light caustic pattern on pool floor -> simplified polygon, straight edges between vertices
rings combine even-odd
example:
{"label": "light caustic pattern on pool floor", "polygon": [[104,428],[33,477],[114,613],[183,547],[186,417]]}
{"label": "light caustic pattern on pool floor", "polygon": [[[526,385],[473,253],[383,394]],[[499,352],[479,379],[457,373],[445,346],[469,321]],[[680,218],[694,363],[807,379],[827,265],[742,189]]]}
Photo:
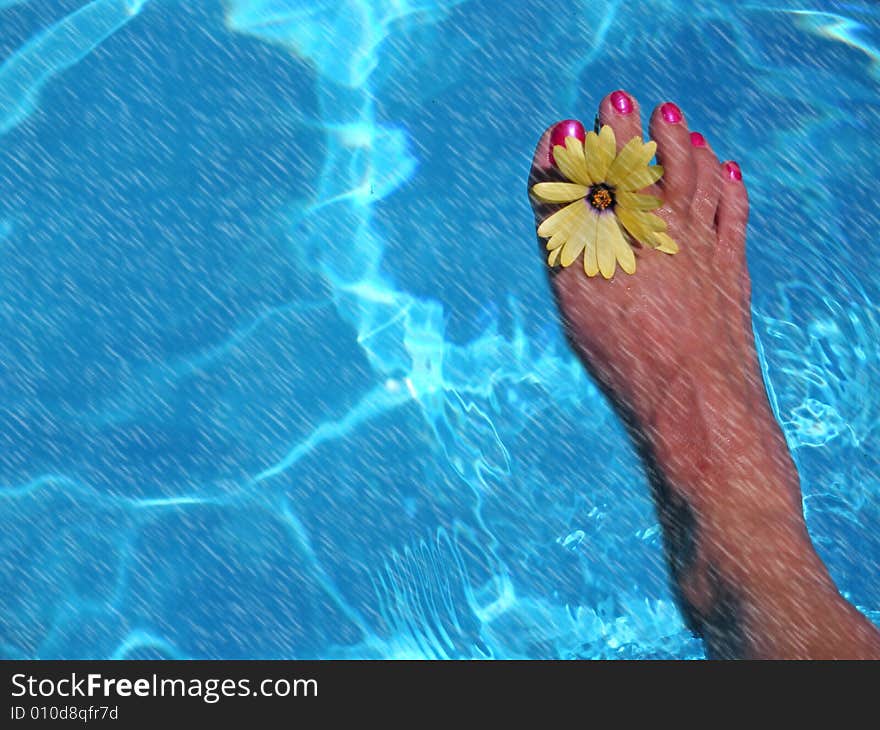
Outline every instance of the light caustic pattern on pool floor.
{"label": "light caustic pattern on pool floor", "polygon": [[10,657],[699,657],[702,649],[684,627],[667,588],[660,539],[641,470],[619,425],[563,343],[536,251],[523,181],[536,135],[551,120],[588,112],[610,88],[628,87],[647,105],[674,97],[721,154],[740,159],[755,205],[750,242],[757,333],[773,404],[802,470],[810,527],[843,590],[868,612],[880,610],[877,491],[877,321],[873,191],[860,185],[877,171],[877,24],[871,11],[850,5],[839,13],[785,3],[765,12],[747,4],[703,3],[698,18],[671,2],[584,2],[562,17],[551,4],[514,3],[499,17],[492,2],[395,1],[41,2],[0,3],[0,279],[4,336],[0,340],[0,648]]}

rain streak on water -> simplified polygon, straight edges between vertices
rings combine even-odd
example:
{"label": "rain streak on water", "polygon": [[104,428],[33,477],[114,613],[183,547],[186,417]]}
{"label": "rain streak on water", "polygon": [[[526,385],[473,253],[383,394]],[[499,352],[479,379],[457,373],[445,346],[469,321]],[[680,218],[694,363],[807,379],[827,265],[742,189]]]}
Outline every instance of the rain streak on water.
{"label": "rain streak on water", "polygon": [[771,401],[800,468],[810,529],[843,592],[875,619],[880,615],[880,504],[877,461],[880,409],[877,214],[870,180],[877,178],[879,18],[870,4],[702,2],[699,8],[670,0],[575,2],[567,15],[544,3],[436,0],[259,1],[0,0],[0,598],[0,654],[6,657],[379,658],[701,657],[703,647],[687,632],[668,588],[660,538],[642,470],[623,431],[564,343],[535,244],[524,179],[536,137],[556,118],[591,119],[597,100],[614,88],[628,88],[646,107],[674,98],[721,155],[741,162],[752,200],[749,248],[755,330]]}

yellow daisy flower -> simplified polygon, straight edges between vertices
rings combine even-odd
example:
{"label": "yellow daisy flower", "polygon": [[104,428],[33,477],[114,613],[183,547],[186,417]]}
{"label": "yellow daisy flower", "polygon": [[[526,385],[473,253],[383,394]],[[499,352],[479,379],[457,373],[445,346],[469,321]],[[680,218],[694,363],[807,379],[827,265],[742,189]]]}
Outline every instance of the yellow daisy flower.
{"label": "yellow daisy flower", "polygon": [[649,212],[662,206],[662,199],[637,192],[658,181],[664,172],[660,165],[648,165],[657,150],[655,141],[644,143],[640,137],[634,137],[616,154],[616,139],[612,128],[605,124],[598,133],[588,132],[584,142],[570,136],[565,139],[565,146],[554,145],[553,156],[556,167],[569,182],[544,182],[533,185],[531,192],[541,202],[556,204],[568,203],[545,219],[538,228],[538,236],[547,239],[548,265],[570,266],[583,252],[585,274],[591,278],[600,272],[606,280],[612,277],[618,264],[628,274],[635,273],[636,263],[629,239],[672,255],[680,249],[667,233],[665,220]]}

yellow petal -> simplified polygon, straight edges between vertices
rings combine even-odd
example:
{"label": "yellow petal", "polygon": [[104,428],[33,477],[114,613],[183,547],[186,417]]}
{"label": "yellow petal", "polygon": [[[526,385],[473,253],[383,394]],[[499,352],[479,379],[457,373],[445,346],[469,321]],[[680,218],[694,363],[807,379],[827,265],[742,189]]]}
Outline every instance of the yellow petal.
{"label": "yellow petal", "polygon": [[577,139],[573,137],[567,137],[565,141],[565,147],[558,145],[553,148],[553,153],[556,165],[566,178],[575,183],[590,186],[592,182],[585,160],[583,144]]}
{"label": "yellow petal", "polygon": [[595,214],[591,214],[587,216],[587,229],[586,242],[584,256],[584,268],[585,274],[589,277],[594,277],[599,271],[597,256],[597,239],[598,225],[600,216]]}
{"label": "yellow petal", "polygon": [[586,135],[584,143],[585,161],[591,180],[602,181],[604,178],[604,174],[606,170],[602,169],[601,158],[599,151],[599,144],[598,135],[594,132],[590,131]]}
{"label": "yellow petal", "polygon": [[564,177],[577,184],[587,185],[583,179],[578,179],[579,175],[576,167],[576,163],[571,160],[565,148],[557,144],[553,149],[553,153],[555,164]]}
{"label": "yellow petal", "polygon": [[611,223],[604,225],[609,238],[612,242],[614,254],[617,261],[621,267],[627,274],[631,274],[635,272],[636,264],[635,257],[632,249],[625,237],[616,218],[609,215],[603,217],[610,219]]}
{"label": "yellow petal", "polygon": [[597,255],[599,270],[604,278],[609,279],[613,276],[616,266],[616,257],[614,247],[614,237],[612,225],[617,225],[613,215],[608,214],[599,216],[597,236]]}
{"label": "yellow petal", "polygon": [[560,247],[564,244],[568,237],[569,233],[569,227],[565,227],[553,234],[546,244],[546,250],[551,251]]}
{"label": "yellow petal", "polygon": [[666,221],[658,216],[650,213],[642,212],[630,212],[640,223],[643,226],[649,230],[654,231],[667,231],[667,226]]}
{"label": "yellow petal", "polygon": [[605,179],[610,185],[615,185],[617,180],[622,179],[629,173],[636,169],[634,162],[642,146],[640,137],[634,137],[625,144],[621,150],[616,156],[607,170]]}
{"label": "yellow petal", "polygon": [[654,183],[662,177],[664,171],[662,166],[658,165],[648,167],[644,167],[637,169],[618,181],[617,186],[620,190],[629,192],[638,191],[643,189]]}
{"label": "yellow petal", "polygon": [[656,150],[656,143],[652,141],[646,144],[642,143],[641,137],[634,137],[626,144],[610,166],[606,175],[606,181],[613,187],[637,170],[647,167]]}
{"label": "yellow petal", "polygon": [[568,153],[577,159],[585,161],[584,143],[575,137],[569,136],[565,138],[565,146]]}
{"label": "yellow petal", "polygon": [[533,195],[543,202],[554,203],[570,202],[586,196],[588,190],[587,186],[573,183],[557,182],[544,182],[536,184],[532,188]]}
{"label": "yellow petal", "polygon": [[549,253],[548,257],[547,262],[550,267],[555,267],[558,259],[561,248],[555,248]]}
{"label": "yellow petal", "polygon": [[656,209],[662,206],[663,202],[661,198],[655,196],[623,191],[615,191],[615,197],[616,203],[618,208],[622,207],[634,210],[648,211]]}
{"label": "yellow petal", "polygon": [[564,148],[557,145],[554,149],[555,164],[565,177],[574,183],[586,186],[591,186],[591,181],[583,157],[574,157]]}
{"label": "yellow petal", "polygon": [[669,254],[676,254],[680,249],[676,242],[666,233],[659,232],[654,234],[655,242],[657,243],[656,250]]}
{"label": "yellow petal", "polygon": [[538,235],[543,238],[552,236],[557,232],[566,228],[579,213],[583,213],[585,205],[580,199],[570,204],[555,212],[544,220],[539,226],[537,231]]}
{"label": "yellow petal", "polygon": [[638,212],[625,209],[618,206],[615,210],[616,216],[631,236],[646,246],[653,246],[653,232],[642,218]]}
{"label": "yellow petal", "polygon": [[560,258],[560,262],[563,267],[569,267],[577,257],[584,249],[588,232],[591,227],[588,220],[589,216],[585,216],[579,219],[572,229],[570,235],[561,250]]}
{"label": "yellow petal", "polygon": [[615,133],[610,125],[605,125],[601,127],[598,137],[600,158],[603,165],[603,176],[596,181],[600,182],[606,180],[607,171],[615,158],[617,153]]}

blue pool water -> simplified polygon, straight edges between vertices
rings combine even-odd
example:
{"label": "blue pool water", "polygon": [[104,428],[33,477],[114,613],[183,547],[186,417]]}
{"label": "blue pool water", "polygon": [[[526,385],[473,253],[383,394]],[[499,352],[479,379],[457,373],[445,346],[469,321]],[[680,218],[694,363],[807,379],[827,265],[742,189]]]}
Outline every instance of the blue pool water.
{"label": "blue pool water", "polygon": [[753,202],[749,247],[755,326],[772,401],[800,469],[810,532],[843,592],[875,621],[880,620],[880,330],[876,187],[880,166],[880,17],[872,3],[576,0],[566,3],[429,0],[92,0],[0,1],[0,656],[45,658],[702,657],[673,603],[645,477],[618,422],[564,345],[535,246],[524,178],[537,136],[553,120],[575,115],[591,122],[597,100],[614,88],[630,89],[646,107],[673,98],[719,153],[741,162]]}

